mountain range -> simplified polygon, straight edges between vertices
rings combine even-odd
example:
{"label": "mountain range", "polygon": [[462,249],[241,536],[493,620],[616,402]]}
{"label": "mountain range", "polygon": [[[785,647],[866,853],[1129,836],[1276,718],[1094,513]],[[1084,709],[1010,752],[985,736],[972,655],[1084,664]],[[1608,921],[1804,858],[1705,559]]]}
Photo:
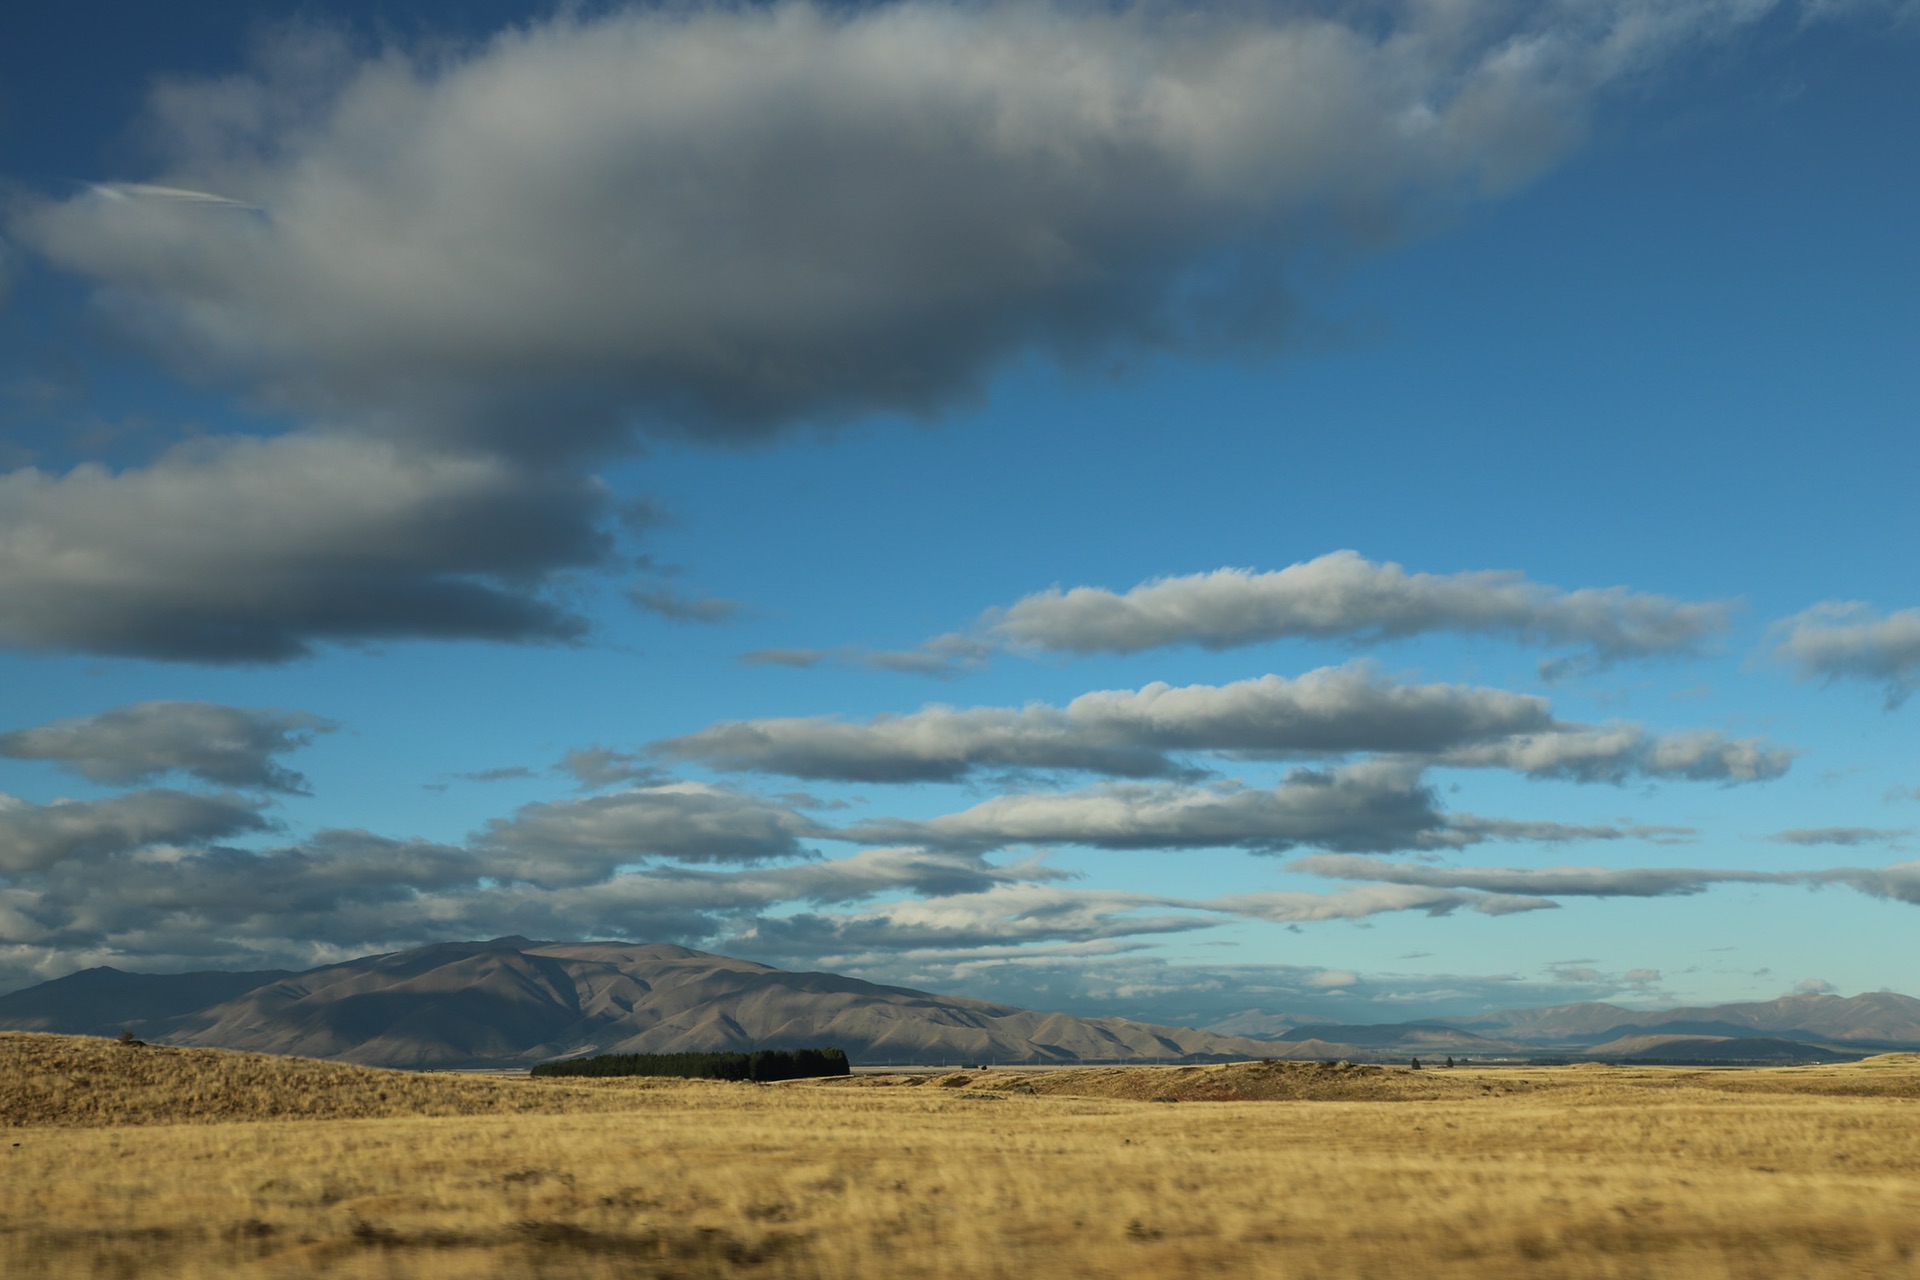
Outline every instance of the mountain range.
{"label": "mountain range", "polygon": [[147,1040],[185,1046],[230,1048],[411,1068],[511,1067],[594,1053],[646,1053],[835,1046],[861,1062],[929,1063],[1220,1060],[1277,1055],[1258,1041],[1188,1028],[1159,1027],[1117,1018],[1084,1019],[882,985],[828,973],[800,973],[666,944],[540,943],[517,937],[437,946],[368,957],[302,972],[141,975],[97,967],[0,998],[0,1029],[112,1035],[127,1031]]}
{"label": "mountain range", "polygon": [[1483,1060],[1561,1056],[1671,1061],[1821,1061],[1920,1046],[1920,1000],[1891,993],[1792,996],[1769,1002],[1654,1011],[1591,1003],[1392,1024],[1311,1023],[1255,1011],[1200,1029],[1159,1026],[1115,1018],[1079,1018],[815,972],[796,972],[667,944],[537,942],[518,937],[430,946],[306,970],[136,975],[101,966],[0,997],[0,1029],[117,1036],[188,1046],[230,1048],[411,1068],[514,1067],[579,1055],[835,1046],[860,1063],[1198,1061],[1258,1058],[1378,1060],[1447,1055]]}

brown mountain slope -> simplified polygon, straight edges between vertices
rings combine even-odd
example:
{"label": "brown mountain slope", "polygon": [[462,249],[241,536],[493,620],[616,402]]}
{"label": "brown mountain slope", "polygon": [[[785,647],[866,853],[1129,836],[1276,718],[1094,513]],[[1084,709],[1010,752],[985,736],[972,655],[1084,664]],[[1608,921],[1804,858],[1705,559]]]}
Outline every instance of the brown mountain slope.
{"label": "brown mountain slope", "polygon": [[1320,1055],[1303,1050],[1183,1028],[1158,1027],[1116,1019],[1081,1019],[871,983],[828,973],[797,973],[666,944],[545,943],[505,938],[494,942],[450,944],[358,960],[281,979],[175,1022],[169,1043],[329,1058],[365,1064],[416,1067],[518,1065],[591,1053],[676,1052],[833,1045],[864,1062],[1062,1062]]}

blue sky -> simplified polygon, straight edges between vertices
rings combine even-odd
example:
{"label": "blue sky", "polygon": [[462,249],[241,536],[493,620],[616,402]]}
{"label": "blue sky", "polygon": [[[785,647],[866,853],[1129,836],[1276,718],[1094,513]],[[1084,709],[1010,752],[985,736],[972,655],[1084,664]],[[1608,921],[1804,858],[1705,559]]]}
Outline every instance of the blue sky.
{"label": "blue sky", "polygon": [[38,11],[0,56],[0,668],[0,987],[103,963],[142,970],[299,966],[434,940],[503,935],[653,939],[1049,1008],[1203,1024],[1246,1011],[1377,1020],[1590,998],[1664,1005],[1917,986],[1908,938],[1920,891],[1920,773],[1909,694],[1920,681],[1911,477],[1920,472],[1920,180],[1912,163],[1920,33],[1903,5],[1459,2],[1190,9],[940,5],[702,8],[68,6]]}

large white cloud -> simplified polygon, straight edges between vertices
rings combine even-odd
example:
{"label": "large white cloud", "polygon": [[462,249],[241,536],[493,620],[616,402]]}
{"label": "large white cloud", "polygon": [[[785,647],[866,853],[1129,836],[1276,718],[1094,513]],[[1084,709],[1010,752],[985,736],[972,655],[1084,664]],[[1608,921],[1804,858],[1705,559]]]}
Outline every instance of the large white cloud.
{"label": "large white cloud", "polygon": [[[50,262],[96,282],[103,306],[195,371],[229,375],[292,404],[392,409],[396,428],[551,453],[618,436],[634,414],[658,426],[732,436],[876,411],[931,412],[978,391],[999,363],[1037,348],[1071,360],[1113,346],[1218,350],[1279,340],[1291,311],[1278,290],[1293,252],[1379,243],[1439,207],[1507,189],[1547,166],[1574,141],[1599,89],[1684,47],[1764,16],[1770,0],[1574,0],[1188,8],[902,2],[865,7],[691,5],[560,16],[512,28],[472,51],[359,55],[311,34],[293,37],[255,76],[164,83],[146,124],[165,150],[151,180],[29,206],[12,219],[13,234]],[[145,198],[158,187],[220,199]]]}

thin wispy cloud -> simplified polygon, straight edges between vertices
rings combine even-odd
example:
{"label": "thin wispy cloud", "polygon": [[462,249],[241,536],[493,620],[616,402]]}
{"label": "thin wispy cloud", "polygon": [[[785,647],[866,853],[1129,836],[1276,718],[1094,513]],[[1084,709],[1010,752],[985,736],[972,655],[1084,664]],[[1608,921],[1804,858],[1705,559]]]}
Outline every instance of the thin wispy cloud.
{"label": "thin wispy cloud", "polygon": [[1300,858],[1288,864],[1288,869],[1322,877],[1444,889],[1458,889],[1497,894],[1555,897],[1656,897],[1698,894],[1720,883],[1788,884],[1805,882],[1805,873],[1664,867],[1620,868],[1561,866],[1535,869],[1517,868],[1458,867],[1398,862],[1336,854],[1319,854]]}

